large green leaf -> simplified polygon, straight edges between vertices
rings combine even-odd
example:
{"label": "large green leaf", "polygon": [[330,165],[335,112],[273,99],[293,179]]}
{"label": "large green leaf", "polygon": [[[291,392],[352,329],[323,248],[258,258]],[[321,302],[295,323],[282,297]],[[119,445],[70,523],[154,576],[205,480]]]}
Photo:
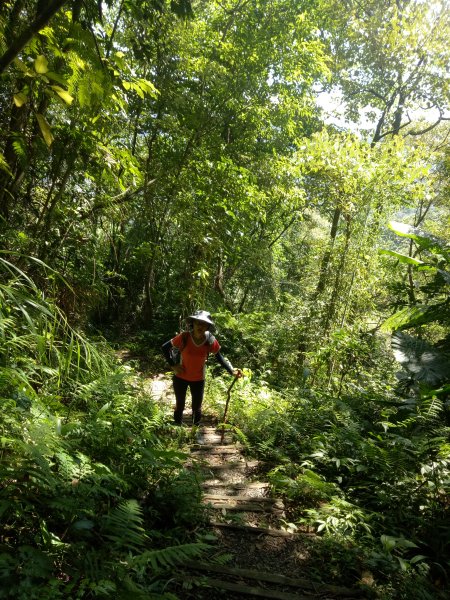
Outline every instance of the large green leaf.
{"label": "large green leaf", "polygon": [[54,140],[53,134],[52,134],[50,126],[47,121],[43,115],[38,113],[36,116],[42,135],[48,147],[50,147]]}
{"label": "large green leaf", "polygon": [[433,248],[443,252],[446,249],[447,245],[445,241],[440,239],[433,235],[423,231],[416,227],[407,224],[394,221],[389,221],[388,226],[393,232],[402,237],[407,237],[414,240],[417,244],[423,248],[429,249]]}
{"label": "large green leaf", "polygon": [[40,74],[44,74],[48,72],[48,62],[45,56],[43,55],[39,55],[36,59],[34,64],[36,72]]}
{"label": "large green leaf", "polygon": [[381,327],[382,331],[390,331],[401,330],[426,324],[432,322],[446,322],[450,317],[450,305],[447,303],[432,305],[422,305],[408,306],[397,312],[383,322]]}
{"label": "large green leaf", "polygon": [[409,374],[416,380],[432,385],[441,384],[450,380],[450,356],[445,352],[441,351],[433,346],[427,341],[414,337],[402,332],[396,332],[392,338],[392,348],[396,359]]}
{"label": "large green leaf", "polygon": [[56,93],[66,104],[70,105],[73,101],[73,97],[65,90],[61,87],[56,85],[50,85],[51,89],[53,89]]}
{"label": "large green leaf", "polygon": [[384,254],[392,256],[398,259],[400,263],[404,263],[411,264],[417,266],[424,265],[423,261],[413,258],[407,255],[390,250],[386,250],[382,249],[378,252],[381,254]]}

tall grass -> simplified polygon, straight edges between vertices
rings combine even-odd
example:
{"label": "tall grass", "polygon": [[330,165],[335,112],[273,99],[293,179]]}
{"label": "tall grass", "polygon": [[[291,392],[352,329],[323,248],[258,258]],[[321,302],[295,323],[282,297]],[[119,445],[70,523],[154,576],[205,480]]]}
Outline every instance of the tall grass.
{"label": "tall grass", "polygon": [[[149,397],[129,382],[129,371],[119,365],[106,345],[93,343],[68,323],[67,318],[26,273],[10,260],[0,257],[0,590],[0,598],[52,600],[63,598],[119,597],[174,598],[163,590],[174,566],[203,554],[207,546],[185,537],[179,524],[188,516],[191,522],[202,518],[199,507],[199,489],[182,470],[184,455],[164,435],[168,428],[163,415]],[[191,493],[179,498],[170,515],[171,534],[165,518],[166,533],[162,533],[163,516],[181,477],[185,491],[189,485]],[[44,275],[48,272],[41,262]]]}

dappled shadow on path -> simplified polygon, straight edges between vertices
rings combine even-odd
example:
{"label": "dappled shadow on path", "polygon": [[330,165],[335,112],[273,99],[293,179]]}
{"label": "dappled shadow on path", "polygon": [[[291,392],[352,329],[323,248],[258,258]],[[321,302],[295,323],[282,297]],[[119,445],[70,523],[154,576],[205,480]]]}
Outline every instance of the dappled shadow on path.
{"label": "dappled shadow on path", "polygon": [[[212,424],[201,428],[199,432],[202,442],[191,445],[191,455],[185,467],[199,469],[203,478],[203,502],[209,510],[209,534],[212,538],[210,555],[190,564],[179,575],[173,591],[181,598],[207,600],[222,598],[230,600],[246,597],[276,598],[282,600],[355,598],[373,598],[371,590],[356,586],[361,577],[357,564],[336,567],[336,574],[346,574],[345,588],[340,580],[333,581],[331,565],[320,561],[320,553],[314,550],[320,538],[307,531],[290,531],[286,523],[285,508],[282,500],[271,497],[268,483],[257,478],[265,471],[260,461],[250,459],[243,454],[243,449],[231,439],[229,432],[223,437]],[[342,548],[341,556],[348,556],[348,548]],[[323,583],[326,573],[329,580]],[[335,549],[339,552],[338,543]]]}

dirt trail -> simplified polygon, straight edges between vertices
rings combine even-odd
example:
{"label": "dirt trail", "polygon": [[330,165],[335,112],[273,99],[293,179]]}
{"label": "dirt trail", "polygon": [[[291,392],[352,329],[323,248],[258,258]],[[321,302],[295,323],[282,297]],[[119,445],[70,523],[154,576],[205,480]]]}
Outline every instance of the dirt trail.
{"label": "dirt trail", "polygon": [[[190,458],[185,467],[199,469],[203,488],[203,502],[206,506],[209,517],[210,530],[216,540],[212,558],[191,563],[180,576],[185,588],[174,590],[180,598],[204,600],[255,598],[270,598],[282,600],[327,600],[368,598],[364,591],[358,588],[351,589],[319,583],[320,573],[311,578],[311,564],[307,540],[314,534],[299,531],[291,532],[286,527],[285,508],[281,499],[271,497],[268,485],[261,476],[265,467],[260,462],[246,457],[241,446],[231,438],[231,434],[220,431],[211,416],[204,415],[202,425],[199,429],[195,441],[190,447]],[[154,398],[165,403],[174,403],[169,383],[161,375],[151,381],[150,388]],[[230,556],[225,565],[214,561],[214,557]],[[189,422],[191,416],[187,410],[184,419]]]}

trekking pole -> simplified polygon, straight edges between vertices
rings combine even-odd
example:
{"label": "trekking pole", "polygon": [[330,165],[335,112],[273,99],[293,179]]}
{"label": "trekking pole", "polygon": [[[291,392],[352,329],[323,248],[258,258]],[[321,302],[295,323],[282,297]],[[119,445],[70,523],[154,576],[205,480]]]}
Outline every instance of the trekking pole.
{"label": "trekking pole", "polygon": [[236,382],[238,378],[236,377],[235,376],[227,391],[227,397],[223,418],[223,424],[221,436],[221,444],[223,443],[224,439],[225,427],[228,408],[231,394],[231,391]]}

